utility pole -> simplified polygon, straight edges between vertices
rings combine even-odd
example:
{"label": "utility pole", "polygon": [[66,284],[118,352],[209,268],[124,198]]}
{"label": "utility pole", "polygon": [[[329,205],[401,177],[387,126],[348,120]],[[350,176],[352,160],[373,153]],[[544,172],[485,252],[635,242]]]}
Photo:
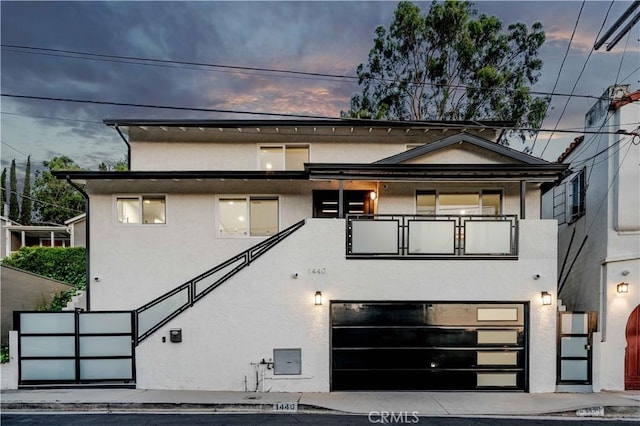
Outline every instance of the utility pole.
{"label": "utility pole", "polygon": [[[598,40],[596,42],[594,46],[594,50],[598,50],[624,22],[640,5],[640,0],[635,0],[629,7],[603,36]],[[617,44],[622,37],[628,33],[631,29],[640,19],[640,12],[638,12],[632,18],[607,45],[606,50],[609,51]]]}

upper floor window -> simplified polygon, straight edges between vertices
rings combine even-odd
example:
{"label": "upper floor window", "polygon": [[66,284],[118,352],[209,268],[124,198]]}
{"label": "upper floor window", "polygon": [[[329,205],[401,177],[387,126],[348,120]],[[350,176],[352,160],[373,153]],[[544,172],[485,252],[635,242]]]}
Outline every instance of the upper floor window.
{"label": "upper floor window", "polygon": [[416,195],[416,213],[434,215],[434,214],[445,215],[500,215],[502,212],[501,208],[502,202],[502,193],[498,190],[483,190],[476,192],[452,192],[430,191],[419,191]]}
{"label": "upper floor window", "polygon": [[119,223],[130,224],[166,224],[166,205],[165,196],[160,196],[154,195],[152,196],[124,196],[116,198],[117,219]]}
{"label": "upper floor window", "polygon": [[309,162],[309,147],[305,145],[270,145],[259,147],[259,166],[260,170],[304,170],[304,163]]}
{"label": "upper floor window", "polygon": [[570,182],[571,193],[570,208],[570,220],[574,221],[585,214],[585,198],[586,188],[585,177],[586,173],[584,167]]}
{"label": "upper floor window", "polygon": [[218,203],[219,219],[219,235],[226,236],[270,236],[278,233],[278,197],[240,196],[230,197],[220,198]]}

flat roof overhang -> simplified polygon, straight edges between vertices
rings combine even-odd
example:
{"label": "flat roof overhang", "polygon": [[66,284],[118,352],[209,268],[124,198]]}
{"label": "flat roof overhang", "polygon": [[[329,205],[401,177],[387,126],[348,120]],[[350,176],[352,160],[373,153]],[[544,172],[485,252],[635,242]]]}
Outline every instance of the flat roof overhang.
{"label": "flat roof overhang", "polygon": [[240,190],[246,191],[245,183],[250,182],[258,183],[263,182],[287,184],[293,181],[326,181],[330,180],[371,181],[402,181],[409,182],[432,181],[527,181],[541,183],[557,181],[569,165],[552,163],[543,165],[499,164],[394,164],[390,165],[372,164],[331,164],[311,163],[305,165],[305,171],[54,171],[53,174],[59,179],[67,179],[78,184],[87,185],[87,193],[130,192],[138,191],[205,192],[213,190],[220,190],[222,185],[229,186],[233,184]]}
{"label": "flat roof overhang", "polygon": [[235,129],[239,128],[282,127],[360,127],[379,127],[405,129],[410,128],[447,127],[451,129],[462,126],[479,128],[483,127],[500,128],[512,128],[516,122],[508,121],[484,120],[445,121],[437,120],[413,121],[378,120],[337,118],[335,119],[302,119],[270,120],[248,120],[238,119],[220,120],[142,119],[104,119],[103,124],[112,127],[139,127],[143,126],[154,127],[163,127],[228,128]]}
{"label": "flat roof overhang", "polygon": [[309,181],[308,173],[304,171],[55,171],[51,173],[57,178],[69,180],[80,185],[85,185],[85,191],[90,194],[95,193],[123,193],[144,192],[148,193],[165,192],[203,193],[219,190],[222,185],[241,185],[250,182],[258,183],[262,182],[277,183],[287,185],[292,181]]}
{"label": "flat roof overhang", "polygon": [[262,143],[280,141],[301,143],[300,138],[304,138],[306,142],[323,141],[342,142],[346,140],[353,142],[392,141],[400,143],[418,143],[431,138],[434,133],[439,132],[445,136],[458,132],[472,132],[492,140],[499,139],[502,134],[515,126],[515,122],[482,120],[452,121],[401,121],[346,119],[330,119],[268,120],[165,120],[109,119],[102,120],[106,125],[123,131],[129,135],[129,142],[251,142]]}
{"label": "flat roof overhang", "polygon": [[67,226],[25,225],[8,225],[4,228],[12,232],[24,232],[26,236],[33,237],[50,237],[52,231],[56,237],[70,237],[70,230]]}
{"label": "flat roof overhang", "polygon": [[389,181],[393,180],[412,181],[456,180],[461,181],[520,181],[553,182],[558,180],[569,165],[555,163],[530,165],[514,164],[395,164],[391,165],[369,164],[314,164],[306,164],[306,169],[309,173],[309,180],[340,180],[344,179],[353,180],[370,180]]}

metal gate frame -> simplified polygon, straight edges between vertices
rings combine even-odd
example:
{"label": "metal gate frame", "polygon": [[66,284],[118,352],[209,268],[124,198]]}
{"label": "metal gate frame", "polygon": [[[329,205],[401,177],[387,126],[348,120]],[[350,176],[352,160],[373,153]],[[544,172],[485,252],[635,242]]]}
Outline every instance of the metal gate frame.
{"label": "metal gate frame", "polygon": [[[592,385],[593,381],[593,374],[592,370],[593,358],[593,332],[596,331],[597,323],[597,312],[593,311],[559,311],[557,318],[557,385]],[[587,361],[587,375],[586,380],[562,380],[562,367],[563,361]],[[572,315],[574,314],[587,315],[586,333],[577,333],[573,332],[567,333],[563,333],[562,326],[562,315]],[[587,338],[587,343],[585,346],[586,356],[563,356],[562,349],[562,342],[563,338]]]}
{"label": "metal gate frame", "polygon": [[[112,384],[121,383],[126,387],[135,386],[136,375],[135,366],[134,311],[85,311],[77,310],[75,311],[45,312],[41,311],[14,311],[14,326],[18,333],[18,355],[19,385],[63,385],[108,383]],[[130,373],[122,377],[115,377],[106,375],[102,377],[83,378],[82,369],[83,362],[102,361],[108,361],[129,360],[131,364]],[[117,330],[102,332],[82,330],[80,317],[92,315],[128,315],[128,332]],[[55,321],[53,315],[64,316],[73,316],[73,328],[60,332],[44,327],[40,330],[33,330],[34,326],[27,327],[29,332],[24,332],[25,327],[23,315],[51,315],[51,321]],[[73,361],[73,378],[69,377],[62,379],[47,377],[47,373],[39,377],[23,378],[27,369],[25,365],[35,361],[42,361],[45,370],[52,371],[66,362]],[[130,349],[128,354],[109,354],[109,350],[101,354],[95,343],[92,348],[89,344],[82,343],[83,339],[119,338],[118,337],[130,340]],[[32,354],[25,355],[25,346],[27,342],[22,339],[30,339],[31,344],[38,343],[38,339],[42,339],[42,347],[46,347],[47,342],[61,344],[57,349],[64,348],[65,354],[55,354],[57,348],[52,348],[49,354]],[[73,340],[73,350],[63,347]],[[101,325],[109,325],[108,322],[101,322]],[[90,352],[89,356],[82,352]],[[49,367],[46,366],[49,361]]]}

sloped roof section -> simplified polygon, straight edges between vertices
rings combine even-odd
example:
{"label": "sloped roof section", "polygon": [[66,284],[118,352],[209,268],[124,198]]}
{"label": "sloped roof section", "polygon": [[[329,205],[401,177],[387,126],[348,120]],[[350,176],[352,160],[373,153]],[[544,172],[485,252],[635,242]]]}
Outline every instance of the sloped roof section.
{"label": "sloped roof section", "polygon": [[561,163],[585,140],[584,135],[583,135],[574,139],[574,140],[565,150],[562,154],[558,157],[557,162]]}
{"label": "sloped roof section", "polygon": [[550,162],[520,152],[486,139],[466,133],[462,132],[446,138],[417,147],[412,149],[380,160],[373,163],[380,165],[392,165],[404,163],[441,150],[460,144],[466,143],[487,151],[488,153],[501,156],[513,163],[517,163],[527,165],[546,165]]}

